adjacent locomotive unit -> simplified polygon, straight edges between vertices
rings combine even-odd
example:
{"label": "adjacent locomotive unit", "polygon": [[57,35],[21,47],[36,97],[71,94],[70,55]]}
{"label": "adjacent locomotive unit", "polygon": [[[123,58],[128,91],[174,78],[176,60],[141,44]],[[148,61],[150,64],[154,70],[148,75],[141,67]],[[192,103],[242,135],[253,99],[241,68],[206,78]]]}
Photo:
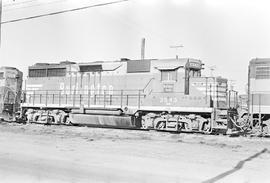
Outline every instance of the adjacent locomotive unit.
{"label": "adjacent locomotive unit", "polygon": [[252,59],[249,64],[248,87],[248,111],[251,117],[252,124],[254,127],[261,128],[260,130],[264,133],[269,134],[270,132],[270,58],[255,58],[257,59]]}
{"label": "adjacent locomotive unit", "polygon": [[185,59],[158,59],[136,60],[122,59],[118,61],[101,61],[86,63],[78,63],[66,61],[58,64],[38,63],[29,67],[28,77],[26,81],[25,99],[22,105],[23,114],[29,122],[48,123],[64,123],[81,124],[93,126],[118,127],[121,128],[152,128],[162,130],[185,131],[197,131],[208,132],[214,129],[226,129],[227,119],[228,100],[227,95],[227,79],[219,77],[202,77],[201,72],[203,68],[203,63],[199,60],[187,58]]}
{"label": "adjacent locomotive unit", "polygon": [[12,121],[15,120],[15,114],[19,109],[21,100],[22,82],[22,76],[23,76],[22,72],[15,68],[11,67],[1,67],[0,70],[0,118],[8,121]]}

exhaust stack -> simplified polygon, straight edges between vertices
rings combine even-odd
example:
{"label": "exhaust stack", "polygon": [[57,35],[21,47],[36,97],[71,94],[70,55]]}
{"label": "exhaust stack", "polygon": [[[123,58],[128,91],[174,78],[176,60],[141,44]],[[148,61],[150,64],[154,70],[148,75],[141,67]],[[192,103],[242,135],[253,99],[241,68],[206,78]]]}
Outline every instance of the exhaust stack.
{"label": "exhaust stack", "polygon": [[141,47],[141,60],[144,60],[145,56],[145,38],[142,38]]}

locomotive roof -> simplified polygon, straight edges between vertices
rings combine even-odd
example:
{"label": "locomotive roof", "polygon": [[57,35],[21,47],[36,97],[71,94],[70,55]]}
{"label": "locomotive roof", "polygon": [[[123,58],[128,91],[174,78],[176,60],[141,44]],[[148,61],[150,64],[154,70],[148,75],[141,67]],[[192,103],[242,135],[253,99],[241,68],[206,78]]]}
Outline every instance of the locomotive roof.
{"label": "locomotive roof", "polygon": [[0,67],[0,70],[13,70],[14,71],[21,72],[21,71],[14,67],[2,66],[4,67]]}
{"label": "locomotive roof", "polygon": [[7,69],[14,70],[18,70],[18,69],[14,67],[2,66],[4,67],[0,67],[0,69]]}
{"label": "locomotive roof", "polygon": [[167,66],[173,65],[182,67],[180,66],[186,66],[184,65],[188,62],[194,62],[202,64],[202,63],[200,60],[191,58],[180,58],[178,59],[174,58],[172,59],[148,59],[142,60],[138,59],[132,60],[126,59],[122,59],[114,61],[100,61],[84,62],[80,62],[76,63],[76,62],[65,61],[58,63],[37,63],[34,65],[29,67],[29,69],[34,69],[53,68],[65,68],[69,65],[77,64],[80,65],[113,65],[118,63],[129,62],[137,62],[135,61],[141,62],[146,61],[150,61],[159,65],[163,65],[163,67],[165,62]]}
{"label": "locomotive roof", "polygon": [[[134,59],[132,60],[128,59],[124,59],[112,61],[98,61],[82,62],[78,62],[78,64],[94,64],[111,63],[120,62],[137,61],[170,61],[176,61],[186,63],[187,61],[194,62],[201,62],[200,60],[191,58],[180,58],[178,59],[172,58],[168,59],[143,59],[145,60],[138,59]],[[37,66],[64,66],[72,64],[76,64],[76,62],[66,61],[62,61],[59,63],[37,63],[30,67]]]}
{"label": "locomotive roof", "polygon": [[62,61],[59,63],[37,63],[32,66],[29,66],[29,68],[34,68],[32,69],[37,68],[64,68],[68,65],[76,64],[76,62],[66,61]]}
{"label": "locomotive roof", "polygon": [[250,63],[251,64],[270,64],[270,58],[255,58],[251,60]]}

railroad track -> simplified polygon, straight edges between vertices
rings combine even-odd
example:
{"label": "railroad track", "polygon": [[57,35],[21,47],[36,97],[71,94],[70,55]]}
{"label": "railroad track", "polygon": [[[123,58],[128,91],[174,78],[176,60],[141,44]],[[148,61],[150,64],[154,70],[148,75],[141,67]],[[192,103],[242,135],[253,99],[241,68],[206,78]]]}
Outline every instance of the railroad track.
{"label": "railroad track", "polygon": [[26,124],[30,123],[31,124],[39,124],[49,126],[64,126],[83,127],[96,128],[111,129],[115,129],[137,131],[153,131],[161,133],[161,132],[178,134],[182,133],[189,134],[193,134],[212,135],[224,135],[232,137],[255,137],[266,138],[270,138],[270,135],[260,133],[256,134],[248,132],[243,132],[239,131],[231,134],[227,134],[224,132],[219,132],[207,133],[195,131],[177,131],[165,130],[151,129],[133,128],[124,127],[108,126],[92,125],[66,124],[47,123],[28,122],[22,121],[9,121],[1,120],[1,122],[8,123]]}

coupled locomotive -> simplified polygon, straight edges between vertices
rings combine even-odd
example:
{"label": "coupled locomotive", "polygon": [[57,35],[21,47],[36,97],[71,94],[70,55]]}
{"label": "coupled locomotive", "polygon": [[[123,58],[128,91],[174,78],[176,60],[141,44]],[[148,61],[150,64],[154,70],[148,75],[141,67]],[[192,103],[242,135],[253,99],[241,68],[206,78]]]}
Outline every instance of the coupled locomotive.
{"label": "coupled locomotive", "polygon": [[7,121],[14,121],[15,119],[15,112],[19,111],[20,104],[21,100],[22,84],[23,78],[22,80],[23,74],[23,73],[17,69],[12,67],[1,67],[0,70],[0,118]]}
{"label": "coupled locomotive", "polygon": [[42,123],[67,124],[124,128],[136,128],[153,129],[171,131],[184,131],[211,132],[214,130],[227,130],[228,110],[234,108],[231,104],[235,105],[228,97],[228,90],[227,79],[219,77],[203,77],[201,74],[203,67],[203,63],[199,60],[188,58],[181,59],[154,59],[136,60],[122,59],[118,61],[100,61],[84,63],[78,63],[67,61],[61,62],[57,64],[39,63],[29,67],[27,79],[25,83],[25,89],[21,106],[22,112],[22,117],[29,122]]}
{"label": "coupled locomotive", "polygon": [[251,60],[249,64],[248,81],[248,100],[247,102],[249,118],[251,123],[250,125],[258,131],[260,131],[265,134],[270,134],[270,84],[269,86],[270,80],[270,59],[268,58],[256,58]]}

